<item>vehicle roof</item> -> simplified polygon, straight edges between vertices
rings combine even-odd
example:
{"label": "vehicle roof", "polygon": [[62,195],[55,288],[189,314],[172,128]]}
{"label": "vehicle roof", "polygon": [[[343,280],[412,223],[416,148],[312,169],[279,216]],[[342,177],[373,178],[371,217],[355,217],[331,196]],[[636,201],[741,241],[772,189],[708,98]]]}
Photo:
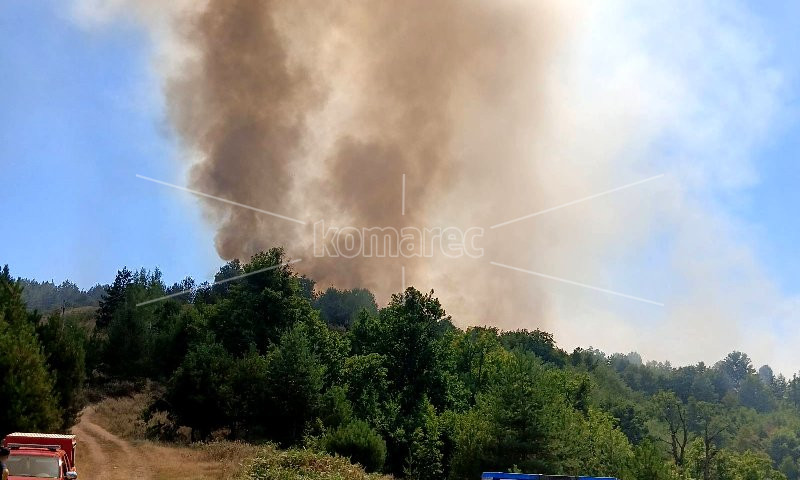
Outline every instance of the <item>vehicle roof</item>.
{"label": "vehicle roof", "polygon": [[59,434],[47,433],[33,433],[16,432],[7,435],[10,436],[21,436],[35,438],[52,438],[71,439],[75,439],[76,435]]}
{"label": "vehicle roof", "polygon": [[51,450],[44,448],[16,448],[10,450],[10,456],[18,456],[23,454],[33,456],[50,456],[52,457],[61,456],[66,453],[62,450]]}

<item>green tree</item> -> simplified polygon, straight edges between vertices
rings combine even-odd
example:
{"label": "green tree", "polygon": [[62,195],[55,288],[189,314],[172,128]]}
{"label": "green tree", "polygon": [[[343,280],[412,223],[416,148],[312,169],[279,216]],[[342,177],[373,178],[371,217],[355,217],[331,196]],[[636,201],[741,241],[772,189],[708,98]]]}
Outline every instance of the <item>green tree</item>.
{"label": "green tree", "polygon": [[39,318],[27,312],[21,296],[21,288],[12,278],[7,265],[0,272],[0,373],[0,427],[0,436],[15,430],[30,431],[46,431],[56,429],[62,424],[53,390],[53,380],[47,369],[46,360],[34,330],[34,324]]}
{"label": "green tree", "polygon": [[627,438],[614,424],[613,417],[596,409],[591,409],[587,418],[588,436],[587,440],[590,446],[590,454],[583,467],[583,471],[587,474],[601,476],[611,476],[619,478],[624,478],[628,476],[630,465],[634,458],[634,453],[632,447]]}
{"label": "green tree", "polygon": [[263,355],[277,342],[282,334],[297,322],[313,317],[316,313],[304,294],[299,280],[287,263],[283,249],[273,248],[268,251],[255,254],[247,264],[241,265],[237,262],[232,262],[221,269],[218,279],[248,274],[244,277],[224,284],[212,286],[210,295],[199,294],[200,302],[211,302],[214,307],[207,310],[210,328],[228,352],[239,357],[254,348]]}
{"label": "green tree", "polygon": [[336,385],[325,391],[322,397],[320,411],[320,418],[324,427],[329,428],[335,428],[348,423],[353,419],[353,408],[351,403],[347,397],[347,391],[346,387]]}
{"label": "green tree", "polygon": [[635,402],[621,402],[607,407],[608,412],[616,419],[618,428],[623,432],[632,444],[639,444],[646,438],[648,431],[645,422],[646,418],[641,408]]}
{"label": "green tree", "polygon": [[421,405],[421,425],[415,428],[411,436],[409,452],[404,469],[404,474],[409,478],[415,480],[437,480],[442,478],[443,470],[443,462],[441,431],[438,418],[433,405],[426,401]]}
{"label": "green tree", "polygon": [[[457,446],[454,458],[455,471],[466,472],[466,468],[506,470],[515,466],[523,471],[543,471],[575,475],[581,472],[591,451],[587,438],[588,427],[583,413],[573,407],[570,384],[574,383],[569,373],[544,367],[538,359],[530,354],[518,353],[505,367],[497,382],[488,393],[479,395],[475,409],[476,415],[487,422],[467,414],[456,430],[455,438],[465,438],[465,432],[458,429],[477,430],[476,440],[471,440],[469,450]],[[471,459],[461,457],[468,452],[476,457]]]}
{"label": "green tree", "polygon": [[497,426],[492,424],[492,420],[486,415],[486,409],[474,408],[464,413],[454,415],[453,424],[453,439],[454,449],[450,466],[449,478],[454,480],[461,479],[478,478],[483,470],[495,468],[500,470],[500,464],[496,463],[492,457],[498,450],[498,440],[495,436]]}
{"label": "green tree", "polygon": [[165,395],[166,403],[179,424],[191,427],[197,431],[196,438],[205,439],[212,431],[230,425],[231,401],[233,397],[231,386],[231,373],[235,365],[234,361],[220,344],[195,344],[190,350],[170,380]]}
{"label": "green tree", "polygon": [[230,386],[231,397],[228,415],[231,420],[232,433],[237,437],[254,438],[264,437],[269,429],[265,426],[270,424],[275,412],[265,406],[269,404],[270,392],[269,362],[267,358],[255,352],[251,352],[243,357],[235,360],[230,379]]}
{"label": "green tree", "polygon": [[437,408],[446,408],[452,404],[453,399],[450,395],[453,367],[450,346],[451,334],[454,328],[438,300],[433,297],[433,291],[425,295],[410,286],[404,293],[393,295],[389,305],[380,312],[378,321],[372,328],[370,341],[375,348],[373,352],[381,354],[385,357],[390,382],[399,394],[403,407],[414,411],[425,396]]}
{"label": "green tree", "polygon": [[745,353],[737,351],[733,351],[726,356],[718,365],[720,370],[732,381],[732,385],[734,389],[738,390],[741,385],[748,376],[755,374],[755,370],[750,359]]}
{"label": "green tree", "polygon": [[404,293],[393,295],[389,305],[380,311],[376,319],[363,311],[353,328],[351,335],[355,353],[376,353],[382,356],[387,373],[391,400],[384,408],[387,412],[382,432],[387,438],[389,470],[399,473],[403,470],[414,432],[421,424],[422,405],[427,399],[438,411],[450,408],[458,403],[465,404],[466,396],[455,371],[455,353],[452,346],[456,330],[433,293],[423,294],[410,286]]}
{"label": "green tree", "polygon": [[286,444],[292,444],[300,440],[307,424],[318,413],[322,396],[324,368],[315,354],[302,327],[298,325],[283,334],[278,344],[267,356],[266,381],[269,386],[269,398],[268,407],[272,412],[269,428],[274,439]]}
{"label": "green tree", "polygon": [[383,418],[383,407],[388,399],[389,390],[388,371],[385,365],[385,357],[376,353],[372,353],[365,355],[356,355],[346,359],[344,376],[347,388],[347,395],[352,404],[355,415],[374,424],[384,424]]}
{"label": "green tree", "polygon": [[[159,357],[160,351],[155,350],[157,337],[161,334],[160,329],[163,315],[158,312],[177,312],[178,308],[177,303],[173,300],[151,303],[146,301],[163,297],[166,290],[160,271],[156,268],[152,272],[142,269],[137,272],[131,272],[126,269],[121,270],[101,303],[91,344],[93,348],[101,349],[99,359],[89,359],[93,367],[97,367],[103,372],[119,378],[144,378],[154,376],[158,373]],[[94,365],[94,361],[99,361],[100,365]]]}
{"label": "green tree", "polygon": [[38,325],[36,329],[47,359],[47,365],[54,378],[54,391],[58,398],[61,415],[63,421],[62,428],[67,429],[73,424],[84,404],[85,360],[86,362],[85,348],[88,338],[86,331],[76,323],[74,318],[65,316],[59,313],[53,313],[48,317],[47,321]]}
{"label": "green tree", "polygon": [[294,324],[308,340],[312,351],[324,368],[323,384],[327,388],[342,383],[347,356],[350,349],[349,339],[343,334],[328,327],[319,317],[317,312],[309,311],[307,317]]}
{"label": "green tree", "polygon": [[718,401],[718,399],[711,376],[707,371],[696,376],[693,381],[690,390],[690,396],[699,401],[709,402],[713,403]]}
{"label": "green tree", "polygon": [[544,361],[552,363],[559,366],[563,366],[566,362],[567,356],[565,352],[557,347],[553,335],[547,332],[537,329],[533,331],[520,330],[504,332],[500,335],[500,339],[503,345],[509,350],[519,350],[531,353],[535,355]]}
{"label": "green tree", "polygon": [[717,470],[717,475],[720,480],[786,480],[786,477],[779,471],[774,468],[771,460],[764,452],[746,451],[740,453],[726,450],[720,452]]}
{"label": "green tree", "polygon": [[678,476],[674,469],[670,467],[657,445],[649,439],[646,439],[642,442],[634,447],[634,456],[631,465],[631,476],[637,480],[677,480]]}
{"label": "green tree", "polygon": [[795,408],[800,408],[800,378],[797,374],[793,374],[792,379],[788,383],[787,391],[787,395],[788,399]]}
{"label": "green tree", "polygon": [[785,456],[782,460],[779,465],[779,471],[785,475],[788,480],[796,480],[800,475],[800,471],[798,468],[796,460],[789,456]]}
{"label": "green tree", "polygon": [[796,432],[791,429],[784,427],[776,431],[768,438],[766,450],[775,463],[782,462],[787,458],[795,462],[800,456],[800,441],[797,436]]}
{"label": "green tree", "polygon": [[698,436],[700,452],[699,465],[703,480],[709,480],[713,479],[715,458],[719,451],[719,446],[730,427],[730,423],[724,415],[722,407],[718,404],[713,404],[705,402],[693,402],[690,406],[693,426],[697,432]]}
{"label": "green tree", "polygon": [[337,328],[346,329],[358,318],[358,314],[363,310],[373,315],[377,314],[378,309],[374,296],[370,291],[365,289],[339,290],[333,287],[330,287],[318,297],[313,302],[314,307],[320,310],[322,319],[328,324]]}
{"label": "green tree", "polygon": [[129,284],[132,282],[133,273],[125,267],[118,271],[114,281],[106,290],[99,303],[99,307],[96,320],[96,327],[101,328],[107,327],[110,323],[116,311],[125,300],[125,293]]}
{"label": "green tree", "polygon": [[654,416],[666,424],[667,432],[667,438],[661,440],[667,443],[674,462],[677,466],[682,467],[684,462],[686,448],[688,444],[689,440],[688,417],[685,406],[673,392],[662,391],[655,395],[652,400],[652,404],[654,409]]}
{"label": "green tree", "polygon": [[485,390],[490,383],[495,379],[502,364],[507,358],[509,354],[503,347],[498,336],[498,329],[494,327],[470,327],[463,335],[459,335],[455,341],[454,347],[456,352],[456,367],[469,394],[469,404],[474,405],[477,395]]}
{"label": "green tree", "polygon": [[739,394],[739,402],[744,406],[752,408],[761,413],[768,412],[775,408],[775,401],[769,386],[764,383],[761,378],[755,375],[749,375],[740,383]]}

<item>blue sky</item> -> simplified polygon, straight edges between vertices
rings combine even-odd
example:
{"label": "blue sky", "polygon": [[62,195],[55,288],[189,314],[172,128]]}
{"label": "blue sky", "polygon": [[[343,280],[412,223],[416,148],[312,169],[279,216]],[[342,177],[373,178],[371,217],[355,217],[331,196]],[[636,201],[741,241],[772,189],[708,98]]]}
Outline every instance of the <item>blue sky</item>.
{"label": "blue sky", "polygon": [[0,263],[8,263],[15,275],[59,282],[68,278],[83,287],[111,281],[117,269],[125,265],[132,268],[159,266],[170,281],[189,275],[199,279],[209,278],[221,262],[213,249],[213,233],[203,222],[199,211],[186,196],[134,178],[137,173],[160,178],[176,178],[180,174],[175,142],[171,139],[160,104],[157,79],[151,73],[147,39],[142,31],[120,25],[100,31],[84,30],[71,20],[61,1],[12,1],[0,8],[0,31],[5,32],[0,55],[0,167],[3,240],[0,249]]}
{"label": "blue sky", "polygon": [[762,145],[757,151],[753,163],[757,166],[758,182],[749,189],[742,192],[742,198],[727,201],[731,212],[751,224],[757,239],[756,248],[760,259],[785,291],[792,294],[800,293],[800,257],[798,247],[800,243],[800,224],[797,220],[797,212],[800,205],[800,138],[800,58],[797,54],[796,47],[800,41],[800,5],[796,2],[754,2],[749,2],[751,9],[768,35],[773,49],[770,58],[780,69],[786,83],[780,105],[781,111],[779,118]]}

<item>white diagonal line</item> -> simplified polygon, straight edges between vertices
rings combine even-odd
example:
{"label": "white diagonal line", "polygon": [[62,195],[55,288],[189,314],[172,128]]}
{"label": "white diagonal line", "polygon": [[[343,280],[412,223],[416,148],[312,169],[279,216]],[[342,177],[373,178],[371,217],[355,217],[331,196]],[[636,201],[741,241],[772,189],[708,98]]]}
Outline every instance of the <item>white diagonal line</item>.
{"label": "white diagonal line", "polygon": [[541,273],[524,269],[503,264],[495,262],[490,262],[490,264],[501,267],[535,276],[557,281],[593,290],[618,296],[642,302],[664,307],[664,304],[651,300],[622,293],[615,291],[594,286],[562,278]]}
{"label": "white diagonal line", "polygon": [[192,288],[187,290],[179,291],[179,292],[160,297],[155,299],[148,300],[143,302],[137,303],[136,306],[137,307],[157,302],[178,296],[183,295],[192,291]]}
{"label": "white diagonal line", "polygon": [[578,199],[573,201],[536,212],[501,223],[492,226],[489,228],[493,229],[510,224],[557,210],[612,193],[648,182],[664,176],[664,174],[660,174],[651,177],[599,193]]}
{"label": "white diagonal line", "polygon": [[136,173],[136,177],[145,180],[173,188],[200,196],[216,200],[225,203],[241,207],[272,216],[304,225],[308,224],[305,221],[282,215],[269,211],[223,198],[208,194],[177,185],[148,177]]}
{"label": "white diagonal line", "polygon": [[[296,259],[287,262],[257,270],[222,280],[214,282],[212,286],[221,284],[240,279],[246,277],[292,264],[300,261],[303,259]],[[192,289],[188,289],[186,290],[142,302],[136,304],[137,307],[161,301],[170,298],[188,293],[192,291]]]}

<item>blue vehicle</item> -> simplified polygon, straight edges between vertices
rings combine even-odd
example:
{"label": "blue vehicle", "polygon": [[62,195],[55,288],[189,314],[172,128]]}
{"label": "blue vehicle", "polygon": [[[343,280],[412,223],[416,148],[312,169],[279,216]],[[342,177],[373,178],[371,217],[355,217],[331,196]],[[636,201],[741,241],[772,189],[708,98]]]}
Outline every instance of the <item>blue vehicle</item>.
{"label": "blue vehicle", "polygon": [[555,475],[533,474],[511,473],[497,472],[484,472],[481,477],[482,480],[618,480],[614,477],[602,477],[580,476]]}

